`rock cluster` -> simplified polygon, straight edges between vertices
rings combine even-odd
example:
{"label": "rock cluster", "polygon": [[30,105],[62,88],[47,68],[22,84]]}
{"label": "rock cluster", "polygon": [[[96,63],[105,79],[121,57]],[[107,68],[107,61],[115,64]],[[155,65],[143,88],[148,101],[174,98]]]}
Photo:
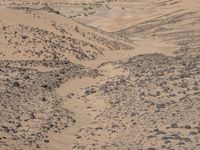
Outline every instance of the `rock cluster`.
{"label": "rock cluster", "polygon": [[[0,64],[1,79],[0,80],[0,114],[1,118],[0,129],[0,145],[1,149],[6,149],[7,146],[10,149],[24,149],[30,146],[34,148],[39,148],[41,141],[48,143],[48,138],[47,133],[51,131],[57,133],[74,124],[75,122],[72,112],[63,107],[63,98],[58,96],[53,90],[63,82],[76,77],[91,76],[95,76],[99,74],[96,71],[88,70],[81,66],[74,65],[68,61],[57,61],[53,60],[43,61],[32,61],[1,61]],[[46,67],[51,69],[44,72],[37,71],[37,67]]]}
{"label": "rock cluster", "polygon": [[[78,134],[81,138],[78,137],[75,149],[124,149],[146,149],[150,150],[155,149],[196,149],[200,148],[199,137],[200,139],[200,121],[199,123],[200,108],[199,97],[200,91],[199,87],[200,77],[200,67],[199,54],[191,57],[181,57],[177,55],[176,57],[167,56],[160,54],[147,54],[134,57],[127,62],[120,64],[126,70],[130,70],[130,73],[128,77],[122,76],[117,76],[111,79],[104,84],[95,86],[95,92],[98,92],[107,105],[105,110],[96,117],[95,121],[91,125],[80,130]],[[83,143],[86,139],[89,140],[88,144]],[[87,89],[85,95],[87,95],[89,91]],[[105,137],[105,141],[101,139]]]}

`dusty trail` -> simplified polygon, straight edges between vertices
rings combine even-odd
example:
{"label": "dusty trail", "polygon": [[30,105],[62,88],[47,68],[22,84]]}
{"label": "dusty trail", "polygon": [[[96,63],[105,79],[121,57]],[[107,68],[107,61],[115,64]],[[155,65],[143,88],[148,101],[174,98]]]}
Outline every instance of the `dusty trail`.
{"label": "dusty trail", "polygon": [[[53,133],[49,134],[50,144],[49,142],[48,149],[52,150],[56,150],[73,149],[73,145],[76,141],[77,138],[76,133],[82,128],[89,126],[93,122],[95,117],[106,107],[104,101],[100,101],[94,94],[89,95],[90,99],[92,100],[92,104],[87,102],[89,97],[83,97],[86,88],[93,85],[98,84],[98,85],[108,80],[112,77],[118,75],[127,75],[124,71],[120,69],[116,69],[116,65],[109,63],[99,68],[98,66],[103,63],[110,62],[125,61],[132,57],[140,54],[151,53],[163,53],[167,55],[172,55],[173,51],[175,51],[175,45],[173,48],[173,45],[160,41],[161,45],[157,46],[158,39],[151,39],[145,40],[141,38],[136,38],[138,39],[133,39],[137,42],[135,50],[119,51],[112,51],[106,52],[105,57],[100,58],[94,62],[82,62],[84,66],[92,68],[97,69],[104,75],[94,78],[92,77],[78,78],[68,81],[64,83],[56,90],[57,94],[65,98],[66,100],[65,104],[65,108],[69,110],[74,113],[76,122],[72,127],[68,128],[61,133]],[[166,51],[170,49],[172,51]],[[70,100],[69,98],[70,95]]]}
{"label": "dusty trail", "polygon": [[[173,52],[179,49],[180,48],[176,45],[172,43],[167,42],[157,38],[148,37],[150,38],[139,37],[135,37],[133,38],[132,38],[135,44],[135,45],[134,49],[130,50],[120,50],[108,51],[104,51],[102,56],[100,56],[94,61],[80,61],[71,57],[69,57],[69,60],[74,63],[77,64],[81,64],[87,67],[95,69],[100,65],[103,63],[108,62],[126,61],[130,58],[138,55],[145,54],[161,53],[167,55],[173,55]],[[157,44],[158,43],[160,44]]]}
{"label": "dusty trail", "polygon": [[49,149],[56,150],[54,149],[60,150],[65,149],[69,149],[69,150],[73,148],[73,143],[76,142],[76,138],[75,134],[77,133],[79,129],[88,125],[93,120],[94,114],[93,114],[87,109],[87,105],[82,101],[80,99],[72,98],[70,101],[65,104],[67,108],[75,113],[75,118],[76,122],[75,125],[70,128],[69,128],[62,132],[62,134],[54,134],[50,136],[50,141],[53,141],[53,144],[49,143],[51,144],[51,146],[47,148]]}
{"label": "dusty trail", "polygon": [[73,149],[73,145],[76,141],[76,133],[82,128],[87,126],[93,121],[94,121],[95,116],[98,115],[98,111],[93,111],[93,109],[88,107],[90,106],[83,100],[86,98],[80,97],[84,94],[85,90],[85,88],[92,85],[105,79],[105,75],[100,77],[94,78],[90,77],[79,79],[74,79],[70,81],[65,83],[59,88],[56,91],[59,95],[65,97],[73,93],[73,96],[71,96],[70,100],[67,100],[64,105],[65,105],[65,109],[66,108],[74,113],[75,117],[74,117],[76,121],[74,126],[71,127],[66,129],[66,130],[61,133],[57,134],[54,133],[49,136],[51,142],[52,140],[53,144],[50,143],[48,149],[53,150]]}
{"label": "dusty trail", "polygon": [[[99,68],[99,69],[103,75],[95,78],[91,77],[80,78],[76,78],[70,81],[64,83],[57,89],[56,90],[57,94],[65,98],[66,98],[66,102],[64,104],[66,109],[67,109],[74,113],[74,119],[76,120],[75,125],[71,126],[73,127],[68,128],[61,133],[50,133],[49,136],[50,142],[48,146],[48,149],[53,150],[62,150],[66,149],[68,150],[73,149],[73,145],[76,141],[77,138],[76,133],[82,128],[86,127],[95,120],[95,117],[103,111],[106,106],[105,105],[104,101],[99,101],[99,99],[94,95],[96,94],[91,94],[87,97],[83,96],[85,92],[85,88],[96,84],[100,84],[108,80],[113,76],[122,74],[122,72],[124,76],[125,74],[126,73],[119,69],[115,69],[116,66],[113,64],[107,64],[107,65]],[[88,101],[89,99],[92,100],[90,104]],[[70,99],[68,98],[70,95]],[[53,144],[50,143],[52,142]]]}

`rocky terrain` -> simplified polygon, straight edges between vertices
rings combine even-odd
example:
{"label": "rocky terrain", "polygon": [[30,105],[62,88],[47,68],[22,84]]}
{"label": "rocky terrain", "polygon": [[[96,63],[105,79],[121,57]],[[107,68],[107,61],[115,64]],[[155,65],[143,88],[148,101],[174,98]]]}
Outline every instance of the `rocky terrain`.
{"label": "rocky terrain", "polygon": [[46,0],[29,1],[25,0],[16,1],[10,0],[0,0],[0,127],[0,150],[34,150],[38,149],[47,150],[157,150],[200,150],[200,42],[200,2],[196,0],[187,1],[169,0],[115,0],[94,1],[86,0],[82,1]]}

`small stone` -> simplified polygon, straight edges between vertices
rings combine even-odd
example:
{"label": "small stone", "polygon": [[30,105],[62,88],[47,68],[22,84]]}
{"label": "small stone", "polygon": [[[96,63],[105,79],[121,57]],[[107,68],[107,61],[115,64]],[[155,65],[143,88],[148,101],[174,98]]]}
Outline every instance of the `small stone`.
{"label": "small stone", "polygon": [[44,97],[43,99],[42,97],[42,101],[45,101],[48,100]]}
{"label": "small stone", "polygon": [[178,128],[178,125],[175,123],[174,122],[171,126],[171,128]]}
{"label": "small stone", "polygon": [[21,39],[27,39],[29,37],[25,35],[20,36],[23,38]]}
{"label": "small stone", "polygon": [[154,148],[149,148],[146,150],[157,150]]}
{"label": "small stone", "polygon": [[185,145],[185,143],[183,142],[179,142],[178,145]]}
{"label": "small stone", "polygon": [[34,113],[33,111],[30,115],[31,120],[32,119],[35,119],[36,118]]}
{"label": "small stone", "polygon": [[21,85],[17,82],[14,82],[13,85],[13,87],[19,87]]}
{"label": "small stone", "polygon": [[45,143],[49,143],[49,140],[47,139],[44,140]]}
{"label": "small stone", "polygon": [[188,134],[193,135],[197,135],[197,132],[192,131]]}
{"label": "small stone", "polygon": [[187,125],[186,124],[185,129],[191,129],[191,126]]}
{"label": "small stone", "polygon": [[136,113],[132,112],[131,114],[131,118],[132,117],[136,116]]}
{"label": "small stone", "polygon": [[182,138],[180,139],[188,143],[191,143],[193,141],[189,138]]}
{"label": "small stone", "polygon": [[80,139],[81,137],[79,134],[76,138]]}

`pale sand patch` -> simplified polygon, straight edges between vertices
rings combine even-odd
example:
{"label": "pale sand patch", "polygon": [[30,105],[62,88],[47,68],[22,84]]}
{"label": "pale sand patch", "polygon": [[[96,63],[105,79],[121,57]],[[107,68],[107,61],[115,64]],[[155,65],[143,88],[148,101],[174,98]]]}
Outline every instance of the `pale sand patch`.
{"label": "pale sand patch", "polygon": [[[108,62],[126,61],[130,58],[139,55],[144,54],[148,54],[159,53],[164,54],[169,56],[173,56],[173,52],[179,49],[180,48],[176,45],[175,44],[166,42],[156,38],[150,38],[134,37],[133,39],[137,44],[135,45],[135,49],[131,50],[121,50],[109,51],[105,51],[103,56],[99,56],[95,61],[83,61],[85,62],[76,61],[73,63],[80,63],[85,66],[88,67],[92,68],[96,68],[103,63]],[[71,60],[72,62],[74,61],[72,60]]]}
{"label": "pale sand patch", "polygon": [[67,96],[69,94],[74,93],[75,95],[69,100],[68,100],[64,103],[65,107],[66,108],[74,113],[75,115],[74,117],[76,121],[74,125],[74,126],[68,128],[61,133],[58,134],[54,133],[50,133],[49,136],[50,142],[47,146],[49,150],[55,150],[72,149],[73,145],[76,141],[76,137],[75,135],[80,129],[89,125],[99,113],[99,111],[106,107],[105,106],[104,101],[99,101],[92,93],[88,98],[92,99],[92,102],[95,107],[94,108],[100,110],[98,111],[93,111],[93,109],[87,107],[90,105],[81,98],[80,100],[80,96],[84,95],[85,90],[85,88],[92,85],[97,84],[106,78],[101,76],[96,78],[86,77],[81,79],[77,78],[74,79],[66,82],[59,87],[56,91],[57,94],[63,97]]}
{"label": "pale sand patch", "polygon": [[65,96],[66,96],[71,93],[75,93],[76,92],[80,94],[83,94],[84,90],[84,88],[88,86],[93,84],[98,81],[99,78],[84,77],[82,78],[76,78],[71,80],[64,83],[58,88],[56,90],[57,94],[64,97]]}
{"label": "pale sand patch", "polygon": [[155,4],[159,2],[156,0],[151,0],[147,1],[145,0],[142,0],[138,1],[133,1],[129,2],[125,1],[108,3],[108,6],[112,9],[109,9],[105,7],[97,9],[95,14],[91,15],[92,16],[83,17],[83,16],[75,18],[75,19],[85,23],[91,26],[99,28],[108,32],[113,32],[128,28],[129,27],[136,25],[142,22],[150,20],[160,16],[174,12],[178,10],[182,10],[182,11],[186,10],[197,11],[199,10],[198,4],[199,0],[189,0],[191,1],[186,0],[178,1],[177,3],[170,5],[170,1],[168,1],[168,5],[157,5]]}
{"label": "pale sand patch", "polygon": [[50,142],[48,146],[47,146],[49,150],[55,150],[72,149],[74,141],[75,142],[76,142],[76,138],[75,135],[79,129],[83,127],[88,125],[92,120],[92,118],[94,115],[87,109],[87,105],[82,101],[77,99],[72,99],[66,103],[65,106],[70,110],[74,112],[76,122],[74,126],[68,128],[61,133],[59,134],[54,133],[50,133],[49,136]]}

